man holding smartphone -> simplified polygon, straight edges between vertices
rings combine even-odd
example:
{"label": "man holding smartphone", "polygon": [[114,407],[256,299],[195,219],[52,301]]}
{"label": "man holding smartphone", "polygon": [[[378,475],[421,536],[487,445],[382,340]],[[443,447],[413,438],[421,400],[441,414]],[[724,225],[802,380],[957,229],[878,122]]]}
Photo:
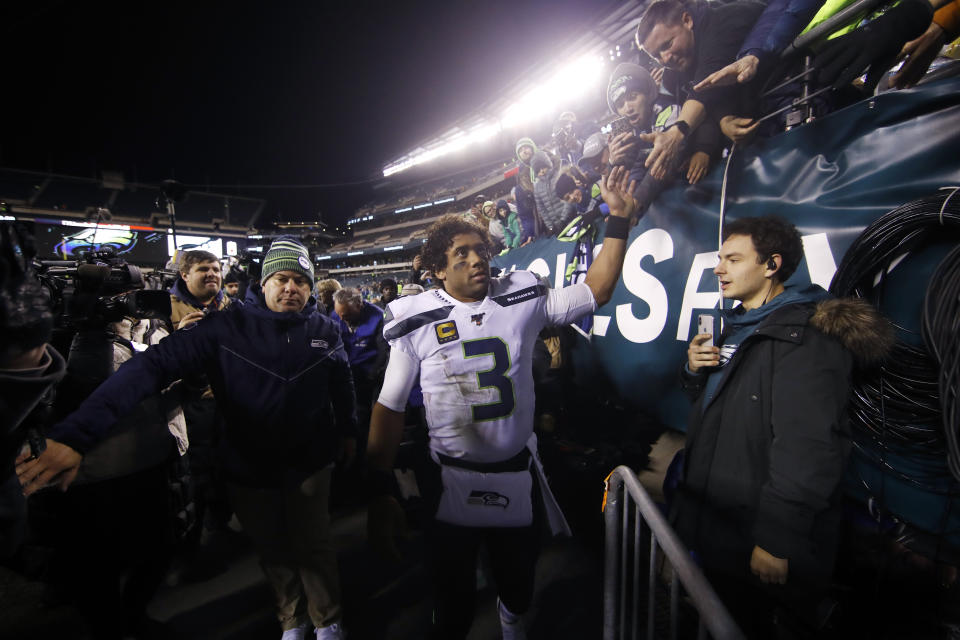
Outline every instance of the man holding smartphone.
{"label": "man holding smartphone", "polygon": [[832,299],[818,286],[785,286],[804,254],[800,236],[793,225],[777,217],[742,218],[725,226],[716,273],[724,299],[741,301],[737,308],[720,311],[726,324],[721,336],[699,333],[691,342],[682,375],[683,386],[695,401],[688,428],[683,473],[670,516],[680,536],[697,555],[709,580],[748,636],[762,638],[776,637],[772,615],[777,606],[787,611],[776,622],[815,631],[822,622],[816,613],[831,577],[839,539],[840,507],[839,485],[850,445],[846,412],[853,366],[874,364],[893,345],[890,327],[865,301]]}

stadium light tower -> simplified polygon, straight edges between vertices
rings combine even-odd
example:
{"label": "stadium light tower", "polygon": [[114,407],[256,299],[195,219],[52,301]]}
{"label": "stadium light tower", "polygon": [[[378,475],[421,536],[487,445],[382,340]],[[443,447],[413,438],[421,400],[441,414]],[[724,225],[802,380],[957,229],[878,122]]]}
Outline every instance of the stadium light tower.
{"label": "stadium light tower", "polygon": [[568,102],[579,98],[585,93],[593,89],[601,78],[604,65],[602,57],[595,55],[585,55],[561,67],[545,82],[535,86],[517,102],[509,106],[498,120],[481,122],[467,132],[455,131],[428,145],[417,149],[383,168],[383,176],[388,177],[412,167],[486,141],[502,132],[552,114]]}

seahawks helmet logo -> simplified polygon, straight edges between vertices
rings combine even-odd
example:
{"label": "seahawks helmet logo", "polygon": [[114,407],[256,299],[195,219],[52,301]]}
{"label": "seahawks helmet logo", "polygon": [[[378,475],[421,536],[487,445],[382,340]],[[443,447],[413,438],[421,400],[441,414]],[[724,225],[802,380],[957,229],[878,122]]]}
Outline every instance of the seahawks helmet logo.
{"label": "seahawks helmet logo", "polygon": [[509,506],[510,500],[507,496],[493,491],[476,490],[472,490],[466,503],[478,506],[497,506],[505,509]]}

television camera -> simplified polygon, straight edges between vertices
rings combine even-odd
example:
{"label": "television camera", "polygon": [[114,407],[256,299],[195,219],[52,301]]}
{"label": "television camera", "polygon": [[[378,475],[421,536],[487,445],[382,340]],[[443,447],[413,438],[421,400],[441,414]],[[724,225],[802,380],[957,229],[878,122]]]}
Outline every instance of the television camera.
{"label": "television camera", "polygon": [[38,279],[49,297],[50,306],[55,316],[57,327],[62,329],[77,328],[93,328],[121,320],[125,317],[166,319],[170,317],[171,310],[169,294],[165,291],[147,289],[144,275],[137,266],[129,264],[117,257],[111,249],[87,252],[79,261],[37,261],[36,268]]}

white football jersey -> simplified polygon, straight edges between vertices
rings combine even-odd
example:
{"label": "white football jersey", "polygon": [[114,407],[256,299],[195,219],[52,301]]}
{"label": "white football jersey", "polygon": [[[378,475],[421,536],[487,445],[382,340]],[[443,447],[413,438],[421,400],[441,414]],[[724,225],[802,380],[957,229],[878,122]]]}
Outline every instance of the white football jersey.
{"label": "white football jersey", "polygon": [[[535,274],[525,271],[516,271],[491,280],[487,295],[481,302],[467,303],[457,301],[442,290],[434,290],[390,302],[383,332],[394,353],[399,350],[411,361],[419,363],[419,380],[423,393],[432,450],[446,455],[476,462],[499,462],[515,456],[527,443],[532,433],[535,401],[532,368],[532,355],[538,334],[543,327],[567,324],[594,310],[595,303],[591,290],[583,283],[554,291],[541,282]],[[380,400],[388,408],[400,410],[416,378],[415,371],[410,374],[393,401]],[[397,388],[396,381],[387,380],[385,388]]]}

